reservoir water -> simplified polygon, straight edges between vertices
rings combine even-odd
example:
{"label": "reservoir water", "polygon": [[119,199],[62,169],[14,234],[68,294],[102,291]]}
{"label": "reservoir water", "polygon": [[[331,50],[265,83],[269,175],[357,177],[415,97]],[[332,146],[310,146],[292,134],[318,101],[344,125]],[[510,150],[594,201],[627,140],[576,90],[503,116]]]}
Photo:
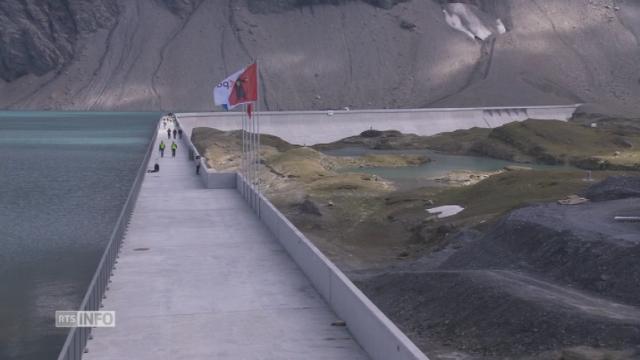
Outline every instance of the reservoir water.
{"label": "reservoir water", "polygon": [[378,150],[356,147],[322,151],[328,155],[339,156],[360,156],[368,154],[417,154],[427,156],[432,161],[419,166],[399,167],[368,167],[343,169],[343,171],[373,174],[395,182],[403,188],[409,188],[424,185],[439,185],[433,179],[444,177],[450,172],[464,170],[482,172],[491,172],[500,170],[507,166],[524,166],[539,170],[577,170],[569,166],[557,166],[533,164],[523,164],[502,160],[483,157],[444,154],[429,150]]}
{"label": "reservoir water", "polygon": [[69,330],[54,327],[54,311],[59,310],[75,310],[80,304],[132,184],[160,115],[156,113],[66,113],[0,112],[0,248],[0,359],[40,360],[55,359]]}

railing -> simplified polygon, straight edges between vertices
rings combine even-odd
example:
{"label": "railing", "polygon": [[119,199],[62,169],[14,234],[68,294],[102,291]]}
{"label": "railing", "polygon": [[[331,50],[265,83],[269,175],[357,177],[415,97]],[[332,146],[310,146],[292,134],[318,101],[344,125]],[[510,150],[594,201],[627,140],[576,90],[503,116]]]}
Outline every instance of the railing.
{"label": "railing", "polygon": [[[108,288],[108,284],[116,263],[119,251],[143,180],[146,172],[148,162],[153,151],[154,145],[158,135],[159,123],[158,123],[141,164],[136,175],[133,185],[129,193],[110,238],[86,293],[79,307],[78,311],[95,311],[100,309],[102,300],[105,298],[105,293]],[[91,328],[85,327],[73,327],[70,331],[59,355],[57,360],[81,360],[83,352],[86,352],[86,345],[91,333]]]}

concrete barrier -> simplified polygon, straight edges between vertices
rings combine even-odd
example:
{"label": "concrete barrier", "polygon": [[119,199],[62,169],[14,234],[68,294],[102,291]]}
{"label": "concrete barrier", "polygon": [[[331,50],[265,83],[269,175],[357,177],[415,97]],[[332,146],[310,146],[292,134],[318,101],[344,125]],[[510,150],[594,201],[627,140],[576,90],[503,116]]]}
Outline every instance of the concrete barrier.
{"label": "concrete barrier", "polygon": [[[302,145],[308,145],[331,142],[360,133],[371,128],[379,130],[395,129],[402,132],[428,136],[439,133],[475,127],[497,127],[513,121],[521,121],[531,118],[547,120],[553,119],[566,121],[570,118],[580,104],[555,106],[501,107],[467,108],[398,109],[390,110],[315,111],[258,112],[261,133],[278,136],[291,143]],[[193,128],[203,126],[216,128],[225,131],[239,129],[241,122],[239,112],[215,112],[211,113],[186,113],[178,114],[185,132],[190,135]]]}
{"label": "concrete barrier", "polygon": [[[200,172],[200,177],[204,186],[210,189],[231,188],[235,188],[236,184],[236,172],[219,172],[214,169],[208,167],[206,159],[197,149],[193,144],[191,140],[192,127],[185,128],[181,121],[180,115],[176,115],[177,125],[183,129],[183,136],[182,140],[188,151],[192,152],[194,156],[194,171],[196,167],[196,161],[200,161],[201,165]],[[195,159],[197,156],[201,156],[199,160]]]}
{"label": "concrete barrier", "polygon": [[412,341],[403,333],[316,247],[281,213],[263,196],[252,189],[243,176],[238,174],[236,187],[260,217],[261,221],[266,225],[309,279],[334,312],[345,322],[351,334],[373,360],[428,360],[427,356],[422,353]]}
{"label": "concrete barrier", "polygon": [[[203,166],[201,168],[201,176],[206,178],[206,187],[209,189],[235,188],[236,184],[236,173],[224,172],[218,172],[212,171]],[[203,172],[202,169],[206,169]]]}

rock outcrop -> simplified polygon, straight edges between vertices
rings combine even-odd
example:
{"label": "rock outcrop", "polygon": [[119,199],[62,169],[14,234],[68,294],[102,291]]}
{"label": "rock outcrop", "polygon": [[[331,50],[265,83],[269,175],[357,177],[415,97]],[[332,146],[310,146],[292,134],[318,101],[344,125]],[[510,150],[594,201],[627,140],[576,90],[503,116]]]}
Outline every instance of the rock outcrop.
{"label": "rock outcrop", "polygon": [[117,20],[118,8],[116,0],[56,1],[38,1],[34,0],[16,1],[0,1],[0,78],[6,81],[12,81],[28,74],[43,75],[49,72],[59,70],[74,58],[77,38],[93,32],[100,28],[107,28],[113,26]]}

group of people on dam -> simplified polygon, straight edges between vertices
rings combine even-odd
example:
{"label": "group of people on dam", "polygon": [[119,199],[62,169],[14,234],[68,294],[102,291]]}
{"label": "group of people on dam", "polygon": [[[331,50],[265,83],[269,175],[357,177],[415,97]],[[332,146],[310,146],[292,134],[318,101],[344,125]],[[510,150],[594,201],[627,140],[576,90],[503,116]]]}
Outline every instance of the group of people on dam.
{"label": "group of people on dam", "polygon": [[[171,147],[172,157],[175,158],[178,146],[175,141],[172,141]],[[164,153],[166,146],[166,145],[162,139],[159,145],[159,149],[161,157],[164,157]]]}
{"label": "group of people on dam", "polygon": [[[167,117],[163,117],[162,122],[163,129],[166,129],[167,135],[168,140],[172,140],[170,146],[172,158],[175,158],[178,147],[177,143],[173,140],[182,139],[183,131],[179,126],[173,114],[169,113]],[[196,175],[200,174],[201,165],[200,156],[197,156],[194,158],[192,153],[190,153],[190,158],[196,161],[196,167],[195,171]],[[159,153],[161,158],[164,158],[164,152],[168,144],[163,141],[162,139],[158,146]],[[149,173],[156,173],[160,171],[160,168],[157,157],[153,169],[146,170]]]}

